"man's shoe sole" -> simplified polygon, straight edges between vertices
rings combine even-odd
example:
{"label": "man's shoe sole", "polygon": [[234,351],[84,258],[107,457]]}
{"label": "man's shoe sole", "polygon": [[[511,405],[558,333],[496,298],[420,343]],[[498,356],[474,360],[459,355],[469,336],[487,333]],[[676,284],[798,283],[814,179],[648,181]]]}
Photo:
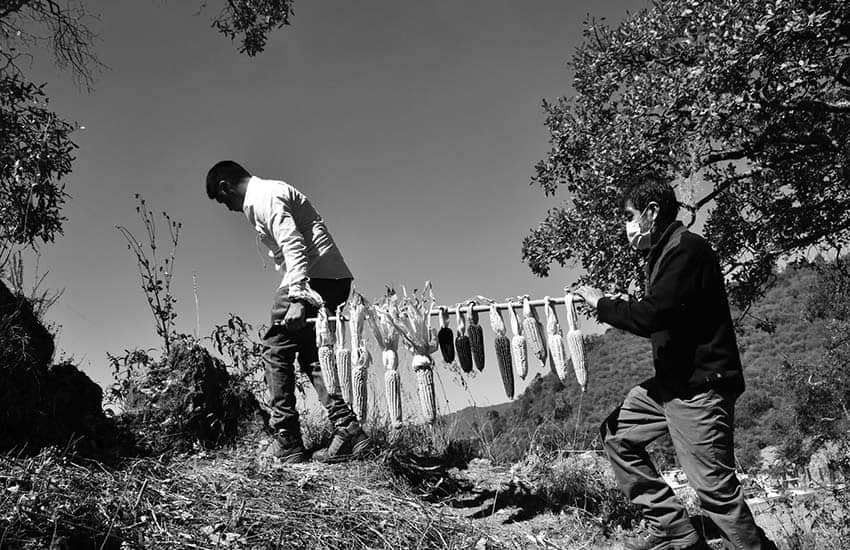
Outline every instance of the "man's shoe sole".
{"label": "man's shoe sole", "polygon": [[295,455],[291,455],[284,457],[273,457],[278,461],[282,463],[289,464],[295,464],[308,462],[309,458],[305,450]]}
{"label": "man's shoe sole", "polygon": [[331,463],[329,464],[344,462],[349,460],[361,458],[366,454],[370,447],[371,442],[368,438],[354,445],[354,446],[350,452],[338,454],[331,457],[325,456],[322,454],[314,454],[312,459],[325,463]]}
{"label": "man's shoe sole", "polygon": [[627,544],[625,546],[626,550],[701,550],[709,548],[705,542],[698,537],[700,536],[695,533],[694,534],[695,539],[691,541],[686,539],[665,541],[648,548],[642,548],[638,546]]}

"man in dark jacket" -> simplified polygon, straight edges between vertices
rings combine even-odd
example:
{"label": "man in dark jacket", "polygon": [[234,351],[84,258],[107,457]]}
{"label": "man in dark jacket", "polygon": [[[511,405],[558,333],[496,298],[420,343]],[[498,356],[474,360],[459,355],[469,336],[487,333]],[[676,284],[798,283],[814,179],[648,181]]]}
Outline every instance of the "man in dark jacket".
{"label": "man in dark jacket", "polygon": [[646,255],[646,292],[641,300],[628,300],[604,296],[599,290],[585,286],[576,291],[597,313],[599,321],[652,340],[655,376],[633,388],[601,426],[602,440],[620,487],[632,502],[640,506],[649,525],[649,536],[628,543],[627,548],[645,550],[707,548],[692,525],[685,509],[651,463],[646,446],[669,432],[682,469],[699,497],[702,509],[719,526],[727,548],[748,549],[775,548],[754,521],[735,473],[733,447],[733,404],[744,389],[744,379],[722,274],[717,256],[705,239],[687,231],[677,217],[679,204],[669,183],[650,176],[628,192],[624,206],[630,218],[625,231],[632,247]]}

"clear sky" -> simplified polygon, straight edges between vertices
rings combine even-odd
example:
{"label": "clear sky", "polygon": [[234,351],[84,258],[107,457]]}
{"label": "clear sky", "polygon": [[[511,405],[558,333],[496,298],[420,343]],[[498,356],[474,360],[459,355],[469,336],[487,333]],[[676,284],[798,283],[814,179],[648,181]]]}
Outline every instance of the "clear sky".
{"label": "clear sky", "polygon": [[[589,15],[615,21],[645,4],[636,0],[419,2],[394,0],[351,2],[314,0],[296,3],[293,25],[273,34],[265,53],[250,59],[208,26],[217,2],[197,15],[198,2],[90,1],[101,17],[97,50],[107,67],[90,94],[76,89],[69,75],[36,66],[34,74],[47,82],[54,109],[87,128],[73,135],[79,147],[73,174],[68,177],[65,235],[43,250],[42,263],[50,272],[45,285],[66,291],[47,316],[62,327],[58,346],[99,384],[111,382],[105,353],[158,345],[152,319],[139,286],[135,264],[115,224],[124,224],[141,236],[133,195],[140,192],[153,210],[165,210],[184,225],[174,274],[179,330],[192,333],[195,323],[192,271],[199,273],[201,333],[206,335],[232,311],[255,325],[266,322],[279,275],[260,261],[253,231],[241,214],[230,213],[206,198],[202,182],[207,169],[218,159],[234,159],[258,176],[288,181],[309,196],[327,223],[355,275],[357,288],[368,297],[379,296],[388,282],[416,287],[430,279],[440,303],[453,303],[478,294],[500,299],[522,293],[557,296],[577,276],[570,270],[554,268],[549,279],[538,279],[521,261],[521,240],[564,196],[549,199],[529,183],[535,164],[549,148],[540,101],[571,93],[568,60],[581,38],[582,21]],[[465,392],[447,373],[439,377],[451,408],[506,400],[493,356]],[[401,369],[406,390],[413,391],[415,382],[408,364]],[[381,387],[381,368],[374,369],[374,386]],[[526,385],[518,380],[517,395]]]}

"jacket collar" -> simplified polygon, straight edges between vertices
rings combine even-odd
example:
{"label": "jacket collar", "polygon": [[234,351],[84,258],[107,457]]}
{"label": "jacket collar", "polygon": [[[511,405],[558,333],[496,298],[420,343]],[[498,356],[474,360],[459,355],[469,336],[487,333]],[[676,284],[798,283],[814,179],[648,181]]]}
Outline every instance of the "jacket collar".
{"label": "jacket collar", "polygon": [[686,230],[681,221],[674,221],[665,229],[659,238],[648,251],[647,262],[645,267],[647,292],[657,274],[657,267],[662,257],[664,257],[669,250],[679,244],[682,235]]}
{"label": "jacket collar", "polygon": [[657,239],[652,245],[648,252],[647,259],[650,264],[656,260],[663,250],[668,242],[673,238],[674,234],[684,231],[684,227],[682,221],[675,220],[668,225]]}

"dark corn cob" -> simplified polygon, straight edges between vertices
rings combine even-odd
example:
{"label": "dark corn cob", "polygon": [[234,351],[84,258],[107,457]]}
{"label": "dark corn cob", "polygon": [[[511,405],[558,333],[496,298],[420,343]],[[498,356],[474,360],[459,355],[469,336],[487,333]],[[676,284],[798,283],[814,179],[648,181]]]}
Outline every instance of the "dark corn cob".
{"label": "dark corn cob", "polygon": [[478,314],[474,310],[474,305],[471,301],[467,308],[468,314],[469,326],[467,330],[473,359],[475,366],[479,371],[483,371],[485,364],[485,355],[483,333],[483,329],[478,323]]}
{"label": "dark corn cob", "polygon": [[443,307],[440,308],[441,322],[441,327],[437,336],[440,350],[444,361],[449,364],[453,362],[455,358],[454,340],[454,336],[449,324],[449,318],[448,311]]}
{"label": "dark corn cob", "polygon": [[457,323],[457,329],[458,333],[455,342],[457,360],[460,367],[463,372],[468,373],[472,371],[473,367],[473,362],[469,337],[467,336],[465,326],[464,318],[459,307],[456,309]]}
{"label": "dark corn cob", "polygon": [[497,360],[504,387],[508,398],[512,399],[514,395],[514,377],[511,356],[511,340],[504,335],[499,335],[494,338]]}
{"label": "dark corn cob", "polygon": [[511,352],[511,341],[506,335],[506,329],[503,321],[494,302],[490,303],[490,313],[491,327],[495,335],[494,341],[498,365],[501,376],[507,397],[512,400],[514,394],[514,379]]}

